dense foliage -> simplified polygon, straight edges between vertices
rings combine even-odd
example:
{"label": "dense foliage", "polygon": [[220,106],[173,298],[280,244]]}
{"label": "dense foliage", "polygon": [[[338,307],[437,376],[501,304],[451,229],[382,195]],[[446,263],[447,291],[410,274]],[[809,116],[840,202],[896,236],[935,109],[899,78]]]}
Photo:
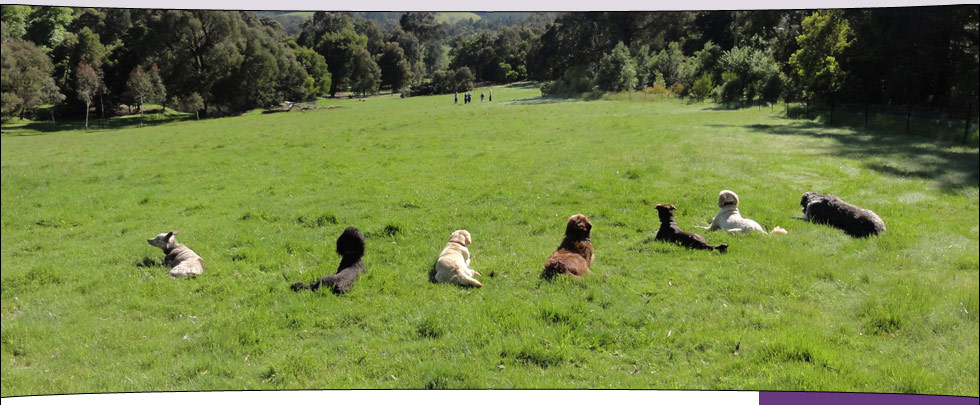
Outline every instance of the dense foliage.
{"label": "dense foliage", "polygon": [[[667,12],[464,13],[470,17],[451,19],[434,12],[382,13],[317,12],[310,16],[271,12],[111,9],[2,5],[4,57],[3,117],[20,116],[46,104],[54,104],[57,115],[79,116],[93,106],[103,113],[136,103],[126,90],[131,72],[156,65],[168,97],[160,102],[183,110],[199,104],[203,115],[236,114],[250,109],[344,93],[362,95],[413,89],[412,94],[449,93],[478,84],[541,80],[546,93],[651,90],[726,103],[772,102],[777,100],[910,105],[947,109],[978,105],[978,18],[978,5],[866,9]],[[91,72],[78,73],[83,60],[101,82],[97,90],[78,87],[93,83]],[[464,67],[472,79],[458,77]]]}

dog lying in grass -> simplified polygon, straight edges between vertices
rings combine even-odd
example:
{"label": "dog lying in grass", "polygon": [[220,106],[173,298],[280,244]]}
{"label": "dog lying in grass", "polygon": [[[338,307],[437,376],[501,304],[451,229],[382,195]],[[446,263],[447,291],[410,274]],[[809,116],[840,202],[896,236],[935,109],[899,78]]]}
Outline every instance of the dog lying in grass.
{"label": "dog lying in grass", "polygon": [[170,270],[170,275],[174,277],[182,276],[189,277],[194,277],[203,273],[204,269],[204,262],[202,258],[193,251],[185,246],[177,242],[174,236],[179,234],[179,231],[171,231],[173,232],[159,234],[155,237],[147,240],[148,244],[162,249],[165,255],[164,263]]}
{"label": "dog lying in grass", "polygon": [[842,230],[847,234],[853,237],[865,237],[878,234],[885,231],[885,226],[882,220],[872,211],[854,206],[843,201],[838,197],[828,194],[821,194],[814,192],[805,192],[800,200],[805,220],[813,223],[826,224]]}
{"label": "dog lying in grass", "polygon": [[365,251],[365,238],[357,227],[347,227],[338,238],[336,244],[336,253],[341,256],[341,261],[335,274],[326,275],[308,284],[298,282],[291,285],[293,291],[307,290],[307,289],[315,291],[322,287],[330,287],[333,293],[339,295],[347,292],[365,269],[362,259]]}
{"label": "dog lying in grass", "polygon": [[[708,229],[709,231],[720,230],[724,230],[734,233],[746,233],[755,231],[765,233],[763,227],[755,221],[741,216],[738,208],[739,202],[739,197],[733,191],[727,190],[722,190],[718,197],[718,205],[720,210],[713,219]],[[785,229],[777,226],[772,231],[772,233],[779,234],[786,234]]]}
{"label": "dog lying in grass", "polygon": [[673,212],[676,208],[672,205],[659,204],[656,206],[661,224],[657,234],[654,240],[676,243],[690,249],[709,250],[717,250],[722,253],[726,252],[728,244],[724,243],[718,246],[713,247],[707,244],[704,238],[700,235],[681,230],[675,221]]}
{"label": "dog lying in grass", "polygon": [[548,259],[541,277],[549,280],[560,274],[567,274],[574,277],[582,277],[590,272],[589,268],[594,256],[594,248],[590,240],[592,225],[586,216],[579,214],[569,218],[566,225],[565,236],[558,248]]}
{"label": "dog lying in grass", "polygon": [[436,282],[448,283],[452,283],[464,286],[469,286],[482,287],[483,285],[472,276],[480,276],[479,272],[469,268],[470,260],[470,254],[467,247],[472,243],[471,236],[469,232],[465,230],[457,230],[452,233],[447,244],[440,254],[435,264],[435,274],[434,278]]}

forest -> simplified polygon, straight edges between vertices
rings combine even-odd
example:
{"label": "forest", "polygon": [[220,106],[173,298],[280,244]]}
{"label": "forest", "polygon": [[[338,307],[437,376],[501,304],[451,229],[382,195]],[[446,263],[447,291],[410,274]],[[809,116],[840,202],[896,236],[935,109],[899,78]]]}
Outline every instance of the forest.
{"label": "forest", "polygon": [[104,117],[154,104],[204,117],[235,115],[253,109],[323,97],[364,96],[387,92],[409,95],[443,94],[471,90],[476,84],[537,81],[544,95],[580,95],[587,92],[647,91],[739,105],[791,101],[828,105],[854,103],[925,108],[959,116],[978,107],[978,28],[980,5],[856,9],[650,12],[469,13],[477,18],[449,19],[435,12],[318,12],[312,13],[94,8],[2,5],[2,119],[88,119],[89,113]]}

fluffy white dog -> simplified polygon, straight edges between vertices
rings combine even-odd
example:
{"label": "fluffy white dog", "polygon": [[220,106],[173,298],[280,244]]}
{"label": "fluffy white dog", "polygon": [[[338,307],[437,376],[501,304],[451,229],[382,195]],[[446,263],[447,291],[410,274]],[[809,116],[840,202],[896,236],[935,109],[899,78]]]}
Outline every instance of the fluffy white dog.
{"label": "fluffy white dog", "polygon": [[482,287],[483,285],[472,276],[480,276],[479,272],[469,268],[470,260],[470,254],[467,247],[472,243],[471,237],[468,231],[464,230],[457,230],[452,233],[446,246],[440,254],[435,266],[435,280],[439,282],[452,283],[464,286],[469,286]]}
{"label": "fluffy white dog", "polygon": [[176,241],[174,235],[180,234],[177,230],[167,233],[162,233],[151,239],[147,240],[148,244],[162,249],[166,256],[164,260],[165,265],[170,269],[170,275],[174,277],[182,276],[193,277],[202,274],[204,269],[204,263],[203,259],[190,249]]}
{"label": "fluffy white dog", "polygon": [[[724,230],[734,233],[746,233],[756,231],[765,233],[765,230],[755,221],[741,216],[738,209],[739,201],[737,194],[729,190],[722,190],[718,197],[718,205],[720,210],[713,219],[708,229],[709,231],[718,230]],[[782,228],[777,226],[771,233],[785,234],[787,232]]]}

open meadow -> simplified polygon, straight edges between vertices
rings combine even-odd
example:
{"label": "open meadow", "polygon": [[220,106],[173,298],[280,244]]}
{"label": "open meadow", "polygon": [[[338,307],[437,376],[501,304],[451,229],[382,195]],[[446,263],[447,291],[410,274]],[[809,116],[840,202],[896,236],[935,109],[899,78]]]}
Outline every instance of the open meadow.
{"label": "open meadow", "polygon": [[[394,388],[586,388],[853,391],[978,395],[978,193],[978,149],[896,134],[874,134],[783,117],[779,108],[729,109],[634,94],[631,101],[542,99],[536,85],[494,87],[494,102],[453,105],[451,96],[321,101],[333,109],[178,122],[141,128],[40,133],[21,128],[3,128],[2,161],[2,395],[187,390]],[[879,214],[888,228],[881,236],[856,240],[835,229],[801,221],[800,195],[807,191],[830,193]],[[591,218],[596,255],[591,275],[579,280],[541,281],[542,265],[561,240],[568,216],[581,213]],[[334,241],[346,226],[357,226],[367,235],[366,272],[344,297],[320,291],[291,292],[288,285],[337,271]],[[482,273],[482,290],[430,283],[428,273],[452,230],[470,230],[472,267]],[[770,229],[781,225],[788,235],[731,235],[694,228],[709,225],[721,189],[738,192],[742,214]],[[174,280],[162,263],[163,254],[145,240],[171,230],[207,262],[203,276]],[[674,204],[680,227],[704,235],[710,244],[730,243],[728,253],[693,251],[655,241],[658,203]]]}

